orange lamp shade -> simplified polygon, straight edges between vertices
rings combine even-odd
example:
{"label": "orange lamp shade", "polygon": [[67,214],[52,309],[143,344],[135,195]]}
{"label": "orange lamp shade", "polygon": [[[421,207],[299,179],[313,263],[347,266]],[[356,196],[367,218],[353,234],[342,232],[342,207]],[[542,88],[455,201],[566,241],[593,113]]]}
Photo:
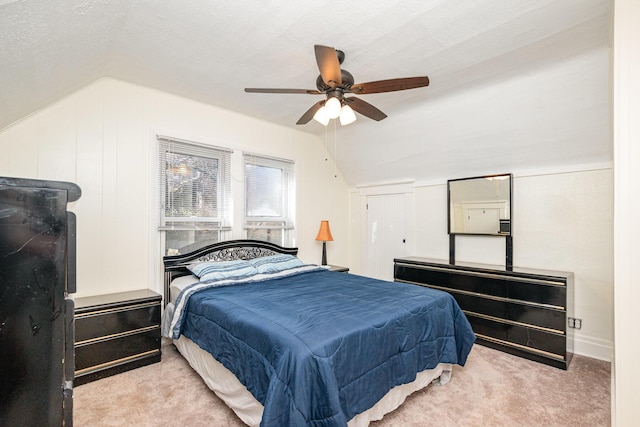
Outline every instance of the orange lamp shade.
{"label": "orange lamp shade", "polygon": [[325,242],[328,241],[333,241],[333,237],[332,237],[329,225],[329,221],[327,220],[322,220],[321,222],[319,231],[316,237],[316,240]]}

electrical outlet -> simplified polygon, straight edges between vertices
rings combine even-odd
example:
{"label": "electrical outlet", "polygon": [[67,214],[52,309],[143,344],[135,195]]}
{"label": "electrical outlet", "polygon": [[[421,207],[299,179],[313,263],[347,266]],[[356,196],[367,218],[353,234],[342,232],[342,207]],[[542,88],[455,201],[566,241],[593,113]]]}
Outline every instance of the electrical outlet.
{"label": "electrical outlet", "polygon": [[571,317],[568,317],[568,327],[570,328],[577,329],[581,329],[582,323],[582,319],[575,318]]}

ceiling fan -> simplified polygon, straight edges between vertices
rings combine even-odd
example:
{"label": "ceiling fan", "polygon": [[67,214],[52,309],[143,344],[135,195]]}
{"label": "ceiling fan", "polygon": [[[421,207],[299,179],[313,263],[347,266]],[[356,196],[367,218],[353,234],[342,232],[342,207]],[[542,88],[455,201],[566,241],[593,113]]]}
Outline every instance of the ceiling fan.
{"label": "ceiling fan", "polygon": [[326,126],[330,119],[340,118],[341,124],[346,125],[356,120],[354,111],[378,122],[388,116],[374,106],[356,97],[346,97],[345,94],[367,94],[397,91],[429,86],[429,80],[428,76],[391,79],[355,84],[353,75],[340,67],[345,57],[345,53],[328,46],[315,45],[315,55],[320,74],[316,80],[317,90],[296,89],[258,88],[245,88],[245,92],[254,93],[299,94],[326,95],[326,99],[316,103],[300,117],[296,124],[300,125],[308,123],[311,119],[315,119]]}

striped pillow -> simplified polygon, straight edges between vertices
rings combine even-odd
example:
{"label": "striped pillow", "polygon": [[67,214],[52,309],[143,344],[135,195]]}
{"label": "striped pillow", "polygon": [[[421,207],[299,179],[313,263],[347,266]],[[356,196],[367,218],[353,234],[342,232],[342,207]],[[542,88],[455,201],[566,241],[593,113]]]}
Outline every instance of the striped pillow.
{"label": "striped pillow", "polygon": [[285,254],[279,254],[270,256],[257,258],[247,261],[256,268],[257,272],[262,274],[269,273],[274,273],[305,265],[301,260],[294,256]]}
{"label": "striped pillow", "polygon": [[223,280],[230,279],[237,280],[247,278],[257,274],[257,271],[255,267],[246,261],[242,260],[235,260],[233,261],[205,262],[199,263],[189,267],[193,274],[199,277],[201,282],[215,280]]}

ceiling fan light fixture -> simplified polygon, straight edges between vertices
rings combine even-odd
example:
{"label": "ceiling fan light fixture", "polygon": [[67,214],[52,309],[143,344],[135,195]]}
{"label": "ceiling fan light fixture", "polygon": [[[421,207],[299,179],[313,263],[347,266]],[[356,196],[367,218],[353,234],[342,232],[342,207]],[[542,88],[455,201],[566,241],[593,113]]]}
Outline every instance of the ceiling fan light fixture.
{"label": "ceiling fan light fixture", "polygon": [[325,107],[323,106],[316,112],[313,118],[315,120],[325,126],[327,126],[330,120]]}
{"label": "ceiling fan light fixture", "polygon": [[340,123],[344,126],[352,123],[356,120],[356,116],[353,110],[350,106],[346,105],[342,107],[340,114]]}
{"label": "ceiling fan light fixture", "polygon": [[339,117],[341,112],[341,102],[335,97],[329,97],[326,102],[324,108],[326,110],[327,116],[331,119],[335,119]]}
{"label": "ceiling fan light fixture", "polygon": [[[340,67],[345,57],[344,52],[328,46],[314,45],[316,61],[320,74],[316,79],[316,89],[309,89],[245,88],[245,92],[254,93],[268,93],[324,95],[325,99],[312,105],[297,121],[296,125],[305,125],[314,118],[321,123],[326,126],[331,119],[336,119],[341,116],[342,102],[348,103],[350,108],[345,111],[341,121],[343,125],[353,122],[355,118],[354,111],[370,119],[377,121],[385,119],[387,115],[374,106],[356,97],[344,97],[349,94],[364,95],[400,91],[425,87],[429,85],[429,80],[428,76],[409,77],[372,81],[364,83],[356,83],[352,74]],[[323,106],[325,107],[322,112],[317,111]]]}

